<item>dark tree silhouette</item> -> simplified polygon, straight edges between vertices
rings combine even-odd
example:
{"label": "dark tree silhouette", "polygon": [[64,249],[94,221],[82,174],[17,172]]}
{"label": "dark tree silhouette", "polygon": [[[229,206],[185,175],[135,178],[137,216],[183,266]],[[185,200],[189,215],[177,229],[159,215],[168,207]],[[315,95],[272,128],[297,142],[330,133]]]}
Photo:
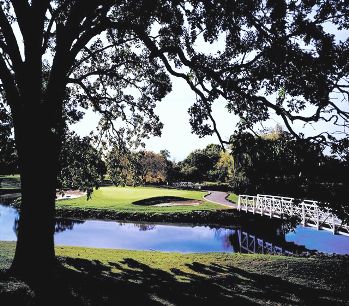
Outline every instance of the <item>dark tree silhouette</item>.
{"label": "dark tree silhouette", "polygon": [[72,132],[67,132],[64,138],[60,158],[60,170],[58,176],[57,188],[62,192],[66,189],[79,189],[87,192],[87,196],[90,197],[94,188],[97,188],[101,186],[106,172],[106,166],[102,158],[102,154],[101,150],[97,150],[91,143],[91,137],[80,137]]}
{"label": "dark tree silhouette", "polygon": [[16,152],[14,139],[11,136],[12,121],[9,112],[2,106],[0,101],[0,174],[14,174],[18,172],[17,160],[17,156]]}
{"label": "dark tree silhouette", "polygon": [[[17,274],[33,277],[50,270],[55,258],[53,241],[55,193],[63,132],[67,121],[77,120],[82,116],[76,109],[92,107],[103,115],[100,123],[100,132],[113,131],[117,141],[139,142],[138,136],[159,135],[161,126],[154,112],[155,102],[160,101],[170,89],[169,79],[164,70],[177,77],[183,78],[199,97],[190,110],[192,129],[201,136],[218,132],[211,111],[211,105],[216,98],[223,97],[228,101],[228,110],[242,117],[240,129],[249,128],[256,122],[269,118],[269,110],[273,110],[282,117],[289,130],[297,137],[290,123],[296,120],[307,122],[326,120],[342,128],[347,126],[348,113],[342,107],[344,103],[331,101],[331,94],[336,90],[347,96],[348,54],[348,42],[338,42],[324,27],[325,23],[340,29],[349,29],[348,9],[343,0],[286,1],[178,0],[174,1],[156,0],[98,0],[94,1],[76,0],[3,0],[0,11],[0,72],[2,100],[12,113],[22,186],[22,200],[17,247],[12,268]],[[209,52],[208,44],[223,40],[223,48],[218,52]],[[326,133],[314,138],[323,141],[335,141]],[[124,124],[118,129],[113,119],[123,120]],[[128,94],[131,86],[139,92],[136,96]],[[313,113],[309,115],[302,112],[308,105]],[[36,192],[39,180],[41,193]],[[200,48],[200,41],[207,44]]]}

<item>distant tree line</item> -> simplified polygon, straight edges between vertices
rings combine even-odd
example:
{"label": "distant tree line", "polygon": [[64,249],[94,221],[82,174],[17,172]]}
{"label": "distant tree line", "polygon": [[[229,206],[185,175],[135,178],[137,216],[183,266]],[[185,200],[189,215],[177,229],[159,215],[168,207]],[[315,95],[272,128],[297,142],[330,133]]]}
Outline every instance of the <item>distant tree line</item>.
{"label": "distant tree line", "polygon": [[[71,132],[66,132],[60,160],[60,171],[58,179],[58,188],[62,190],[66,188],[74,188],[84,190],[90,195],[94,187],[103,185],[106,178],[117,186],[131,186],[155,184],[162,185],[170,185],[176,182],[185,181],[204,184],[221,184],[238,194],[268,194],[313,199],[325,202],[330,202],[332,206],[336,206],[340,214],[344,212],[348,215],[346,201],[346,194],[349,189],[349,156],[345,141],[341,142],[343,147],[325,153],[325,147],[320,144],[312,143],[305,139],[296,139],[288,132],[278,126],[257,136],[248,132],[230,136],[230,146],[223,150],[218,144],[211,144],[202,149],[197,149],[191,152],[184,160],[178,162],[171,160],[170,151],[163,150],[158,153],[146,150],[132,151],[115,146],[107,151],[97,150],[89,137],[80,137]],[[3,120],[0,133],[0,174],[7,174],[16,173],[18,169],[17,152],[10,131],[10,126]]]}
{"label": "distant tree line", "polygon": [[118,185],[172,184],[179,181],[202,182],[206,181],[226,183],[232,178],[234,161],[231,155],[223,150],[219,145],[211,144],[206,147],[207,148],[194,150],[183,161],[177,162],[170,159],[170,154],[167,150],[163,150],[158,153],[147,151],[129,152],[115,147],[107,154],[106,161],[108,175],[113,184]]}

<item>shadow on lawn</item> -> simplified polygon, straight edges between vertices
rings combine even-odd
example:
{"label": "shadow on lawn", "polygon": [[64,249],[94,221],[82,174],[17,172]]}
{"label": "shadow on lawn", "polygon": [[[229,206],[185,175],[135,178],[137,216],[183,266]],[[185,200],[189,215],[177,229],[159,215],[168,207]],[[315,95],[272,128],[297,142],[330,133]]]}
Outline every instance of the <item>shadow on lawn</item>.
{"label": "shadow on lawn", "polygon": [[189,201],[193,201],[193,199],[181,197],[171,196],[160,196],[158,197],[153,197],[136,201],[135,201],[131,204],[138,205],[147,206],[165,203],[170,202],[176,202]]}
{"label": "shadow on lawn", "polygon": [[[71,267],[69,268],[60,267],[58,277],[50,283],[47,293],[49,303],[42,303],[46,305],[167,305],[227,305],[278,304],[297,304],[316,305],[345,303],[348,299],[348,293],[341,297],[330,291],[309,288],[286,281],[278,277],[256,274],[233,267],[213,264],[207,265],[195,262],[188,266],[190,273],[175,268],[171,270],[172,273],[150,267],[130,258],[125,259],[119,263],[110,262],[106,265],[99,261],[71,258],[64,258],[63,262]],[[27,288],[19,286],[16,280],[10,279],[3,272],[0,276],[0,305],[36,305],[31,297],[33,293]],[[5,290],[1,283],[11,286],[11,290]],[[113,267],[120,271],[112,272]]]}

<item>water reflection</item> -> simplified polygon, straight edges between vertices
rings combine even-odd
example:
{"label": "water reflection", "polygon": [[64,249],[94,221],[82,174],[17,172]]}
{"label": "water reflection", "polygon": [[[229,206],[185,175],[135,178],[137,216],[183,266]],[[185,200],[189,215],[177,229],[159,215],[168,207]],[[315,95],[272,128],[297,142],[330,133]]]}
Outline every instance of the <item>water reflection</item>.
{"label": "water reflection", "polygon": [[55,233],[63,232],[67,230],[73,230],[74,226],[74,225],[78,224],[82,224],[86,221],[79,220],[63,219],[56,219],[55,229]]}
{"label": "water reflection", "polygon": [[[73,230],[75,224],[81,224],[85,222],[85,221],[80,220],[64,219],[56,219],[55,228],[55,233],[63,232],[64,231],[69,230]],[[19,220],[19,216],[17,215],[16,215],[13,226],[13,231],[17,238],[18,234]],[[1,214],[0,217],[1,219]]]}
{"label": "water reflection", "polygon": [[[97,221],[90,220],[86,221],[62,219],[57,219],[55,229],[55,245],[83,246],[87,247],[169,251],[186,252],[228,252],[282,254],[286,255],[305,252],[310,252],[314,250],[330,253],[349,254],[349,237],[334,235],[325,231],[319,231],[309,228],[304,228],[298,225],[296,220],[290,219],[283,222],[260,217],[256,219],[241,219],[241,225],[229,228],[204,226],[174,225]],[[18,214],[15,209],[0,205],[0,240],[16,240],[18,225]]]}
{"label": "water reflection", "polygon": [[287,242],[284,238],[283,240],[275,239],[271,241],[265,240],[265,239],[249,233],[240,229],[234,234],[236,240],[238,241],[239,249],[239,253],[253,253],[268,254],[287,255],[298,254],[306,252],[313,252],[316,250],[310,250],[305,247],[301,245],[297,245],[292,242]]}
{"label": "water reflection", "polygon": [[245,253],[251,253],[272,254],[285,255],[298,254],[306,252],[315,252],[316,250],[309,249],[301,243],[297,244],[292,241],[288,241],[287,239],[290,233],[294,233],[297,229],[299,222],[296,217],[289,217],[282,220],[271,220],[267,218],[258,217],[254,220],[253,225],[245,224],[234,232],[234,237],[231,238],[238,247],[238,252]]}

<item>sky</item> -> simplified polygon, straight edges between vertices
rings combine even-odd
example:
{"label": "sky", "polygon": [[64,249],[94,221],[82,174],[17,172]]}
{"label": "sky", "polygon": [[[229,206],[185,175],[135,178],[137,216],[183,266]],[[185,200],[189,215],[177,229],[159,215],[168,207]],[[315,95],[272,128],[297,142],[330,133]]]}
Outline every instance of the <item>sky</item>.
{"label": "sky", "polygon": [[[156,107],[155,112],[159,115],[160,119],[164,125],[161,137],[152,137],[144,141],[146,145],[145,149],[157,152],[166,148],[171,153],[171,159],[178,161],[183,160],[192,150],[203,148],[209,144],[213,143],[220,144],[216,135],[208,136],[201,138],[191,132],[191,127],[189,121],[188,109],[195,101],[195,95],[184,81],[180,79],[172,78],[173,89]],[[219,131],[224,140],[228,140],[230,136],[234,132],[236,123],[239,121],[234,115],[230,114],[224,106],[224,101],[217,101],[214,105],[213,110],[213,114],[216,119]],[[88,110],[83,120],[71,127],[74,130],[81,136],[88,135],[89,132],[95,128],[99,116]]]}

